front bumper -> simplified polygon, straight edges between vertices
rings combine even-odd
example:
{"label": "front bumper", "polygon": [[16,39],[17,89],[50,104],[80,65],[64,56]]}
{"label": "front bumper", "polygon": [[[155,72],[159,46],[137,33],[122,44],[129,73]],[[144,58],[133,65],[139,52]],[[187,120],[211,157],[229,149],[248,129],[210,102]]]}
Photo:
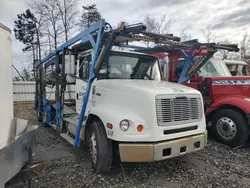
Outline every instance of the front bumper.
{"label": "front bumper", "polygon": [[123,143],[119,144],[119,148],[120,156],[122,162],[147,162],[158,161],[176,157],[197,151],[203,149],[207,144],[207,132],[203,133],[205,134],[201,134],[193,136],[186,137],[179,139],[157,143],[144,144],[128,143]]}

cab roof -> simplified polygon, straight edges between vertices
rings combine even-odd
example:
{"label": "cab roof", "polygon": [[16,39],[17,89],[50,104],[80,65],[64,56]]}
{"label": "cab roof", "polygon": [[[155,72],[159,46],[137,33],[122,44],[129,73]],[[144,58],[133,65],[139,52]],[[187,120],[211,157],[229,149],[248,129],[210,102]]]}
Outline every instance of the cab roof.
{"label": "cab roof", "polygon": [[223,61],[227,64],[234,65],[232,64],[243,65],[248,65],[246,62],[238,60],[230,60],[224,59]]}

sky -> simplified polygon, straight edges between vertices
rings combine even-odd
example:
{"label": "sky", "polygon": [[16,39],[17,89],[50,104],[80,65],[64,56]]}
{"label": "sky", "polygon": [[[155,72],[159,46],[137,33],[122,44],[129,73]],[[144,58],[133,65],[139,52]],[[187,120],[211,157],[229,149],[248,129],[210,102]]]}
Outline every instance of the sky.
{"label": "sky", "polygon": [[[170,30],[171,33],[178,36],[183,28],[184,29],[191,34],[192,38],[196,38],[205,43],[205,39],[202,35],[201,30],[205,28],[209,25],[216,37],[216,41],[221,41],[226,39],[235,42],[239,42],[244,34],[248,33],[250,24],[250,0],[170,0],[94,0],[88,0],[87,4],[96,3],[99,11],[102,15],[111,25],[115,25],[122,20],[132,23],[142,22],[144,17],[148,14],[160,19],[163,14],[172,20],[172,24]],[[0,22],[13,30],[14,22],[17,14],[24,12],[28,5],[29,0],[0,0]],[[13,63],[20,71],[24,66],[28,66],[27,56],[22,51],[23,45],[15,39],[13,31],[12,34],[12,45]],[[81,9],[82,5],[86,5],[86,1],[82,0],[79,0],[79,12]]]}

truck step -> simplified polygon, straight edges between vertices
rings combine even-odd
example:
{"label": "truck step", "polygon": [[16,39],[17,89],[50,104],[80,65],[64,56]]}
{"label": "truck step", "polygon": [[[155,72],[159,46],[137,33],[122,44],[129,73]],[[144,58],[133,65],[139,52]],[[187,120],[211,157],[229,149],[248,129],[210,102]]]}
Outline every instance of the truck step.
{"label": "truck step", "polygon": [[[64,121],[68,123],[67,128],[67,130],[70,134],[75,135],[76,131],[78,126],[79,116],[72,116],[74,117],[64,118],[63,119]],[[82,126],[80,134],[80,138],[83,139],[83,127],[84,127],[86,123],[86,119],[85,119],[82,124]]]}
{"label": "truck step", "polygon": [[69,117],[67,118],[63,118],[63,120],[77,127],[78,123],[78,117],[72,117],[74,118]]}
{"label": "truck step", "polygon": [[72,145],[74,145],[74,139],[72,137],[65,133],[61,133],[60,136],[66,140],[66,141]]}
{"label": "truck step", "polygon": [[[72,117],[67,117],[63,118],[63,120],[77,127],[78,126],[79,116],[77,115]],[[86,122],[86,118],[83,119],[85,119],[82,124],[84,126]]]}
{"label": "truck step", "polygon": [[69,114],[76,114],[76,111],[75,111],[71,108],[66,105],[64,105],[63,110],[63,114],[66,114],[64,115]]}

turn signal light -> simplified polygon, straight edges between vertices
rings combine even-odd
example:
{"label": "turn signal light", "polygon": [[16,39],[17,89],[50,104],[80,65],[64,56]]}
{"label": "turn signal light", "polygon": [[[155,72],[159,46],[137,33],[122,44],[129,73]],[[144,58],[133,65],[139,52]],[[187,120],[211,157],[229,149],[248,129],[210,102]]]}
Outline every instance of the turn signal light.
{"label": "turn signal light", "polygon": [[107,123],[107,128],[112,129],[113,127],[113,125],[109,123]]}
{"label": "turn signal light", "polygon": [[143,130],[143,125],[138,125],[137,127],[137,131],[140,132]]}

